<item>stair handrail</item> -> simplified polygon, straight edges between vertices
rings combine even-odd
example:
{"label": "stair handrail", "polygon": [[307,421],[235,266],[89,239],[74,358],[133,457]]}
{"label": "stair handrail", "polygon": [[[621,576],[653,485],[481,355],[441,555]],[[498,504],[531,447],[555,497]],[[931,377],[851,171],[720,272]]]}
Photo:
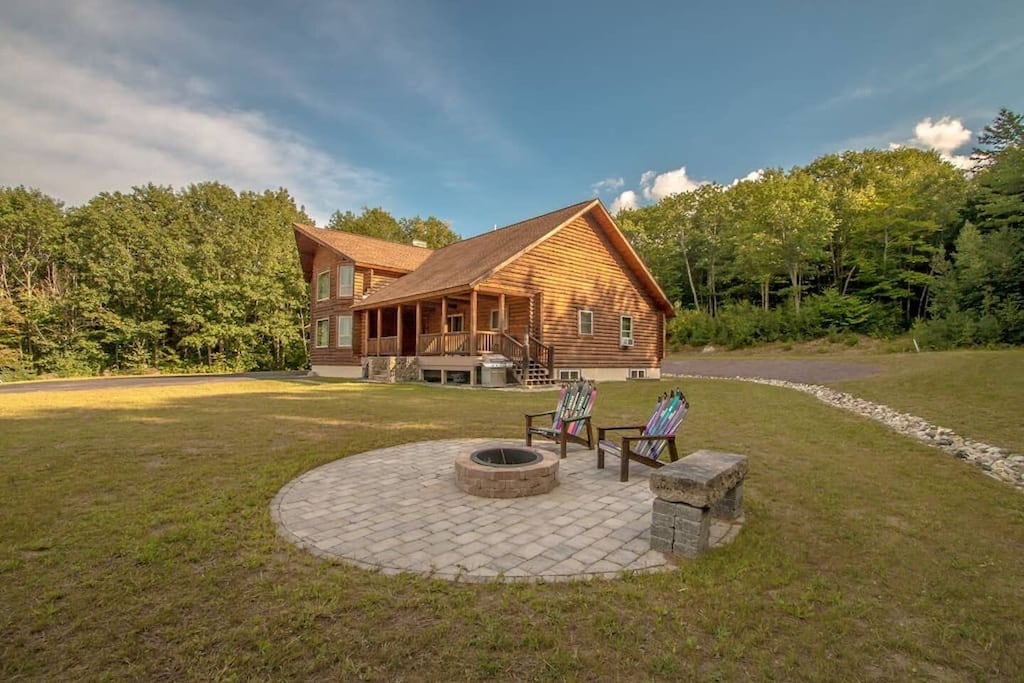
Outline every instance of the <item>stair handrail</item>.
{"label": "stair handrail", "polygon": [[530,356],[535,358],[539,364],[547,368],[550,377],[554,377],[554,347],[545,344],[538,339],[531,335],[528,336],[530,351]]}
{"label": "stair handrail", "polygon": [[524,356],[524,344],[505,332],[501,332],[501,353],[514,362],[520,362]]}

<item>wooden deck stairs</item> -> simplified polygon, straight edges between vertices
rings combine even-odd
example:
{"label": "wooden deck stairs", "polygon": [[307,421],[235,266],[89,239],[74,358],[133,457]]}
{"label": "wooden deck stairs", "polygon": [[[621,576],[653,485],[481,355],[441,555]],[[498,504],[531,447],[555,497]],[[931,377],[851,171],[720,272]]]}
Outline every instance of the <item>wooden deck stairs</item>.
{"label": "wooden deck stairs", "polygon": [[558,383],[556,379],[551,376],[547,367],[534,360],[531,359],[528,366],[524,370],[524,365],[521,361],[514,364],[513,371],[515,377],[518,383],[528,387],[539,386],[553,385]]}

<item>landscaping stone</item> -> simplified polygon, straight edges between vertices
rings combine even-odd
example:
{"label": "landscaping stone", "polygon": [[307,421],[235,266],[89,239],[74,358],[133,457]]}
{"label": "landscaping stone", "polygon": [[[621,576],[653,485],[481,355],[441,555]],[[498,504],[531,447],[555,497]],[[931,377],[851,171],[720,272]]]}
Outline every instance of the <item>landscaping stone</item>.
{"label": "landscaping stone", "polygon": [[825,386],[780,380],[737,376],[728,378],[699,375],[679,375],[685,377],[700,379],[727,379],[787,388],[808,394],[829,405],[846,410],[879,422],[897,432],[915,439],[976,465],[989,477],[1005,482],[1024,493],[1024,455],[1014,453],[999,447],[962,437],[951,429],[932,424],[917,416],[897,411],[885,405],[871,402]]}
{"label": "landscaping stone", "polygon": [[708,549],[711,541],[712,517],[736,519],[742,516],[742,484],[748,468],[746,456],[716,451],[700,450],[678,461],[655,470],[650,476],[649,485],[656,497],[652,505],[650,536],[651,549],[693,558]]}
{"label": "landscaping stone", "polygon": [[650,479],[650,488],[659,499],[672,502],[682,502],[695,507],[709,507],[724,498],[727,493],[743,481],[748,469],[747,458],[741,455],[709,450],[700,450],[680,460],[666,465],[652,472]]}

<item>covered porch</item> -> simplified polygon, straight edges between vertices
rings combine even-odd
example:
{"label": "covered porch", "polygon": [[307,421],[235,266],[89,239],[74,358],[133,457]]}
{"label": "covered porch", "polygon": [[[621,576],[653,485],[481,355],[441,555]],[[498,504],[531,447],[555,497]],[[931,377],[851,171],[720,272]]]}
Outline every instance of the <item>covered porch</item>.
{"label": "covered porch", "polygon": [[470,383],[474,383],[475,371],[487,356],[499,354],[512,361],[517,381],[528,383],[531,368],[544,369],[549,379],[554,373],[554,349],[538,338],[535,331],[541,329],[539,317],[541,293],[488,292],[473,289],[438,294],[411,301],[380,306],[356,307],[362,334],[359,344],[360,354],[370,357],[417,357],[423,370],[470,371]]}

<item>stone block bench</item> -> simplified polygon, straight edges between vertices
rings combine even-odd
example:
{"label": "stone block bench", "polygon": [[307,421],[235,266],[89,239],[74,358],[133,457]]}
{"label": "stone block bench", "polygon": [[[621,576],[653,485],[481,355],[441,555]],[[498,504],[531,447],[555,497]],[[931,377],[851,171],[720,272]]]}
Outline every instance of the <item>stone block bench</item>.
{"label": "stone block bench", "polygon": [[733,520],[742,516],[743,482],[748,469],[747,456],[708,450],[699,450],[676,462],[667,464],[650,474],[650,487],[656,498],[653,504],[651,528],[651,549],[694,558],[709,547],[711,517]]}

